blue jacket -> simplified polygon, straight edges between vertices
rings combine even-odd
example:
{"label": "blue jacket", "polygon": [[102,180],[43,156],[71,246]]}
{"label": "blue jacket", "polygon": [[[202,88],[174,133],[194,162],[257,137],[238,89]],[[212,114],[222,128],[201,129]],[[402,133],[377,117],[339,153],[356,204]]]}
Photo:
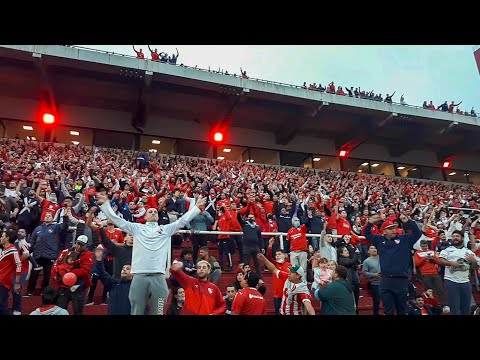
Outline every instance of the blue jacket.
{"label": "blue jacket", "polygon": [[103,261],[99,261],[95,260],[95,264],[97,268],[98,274],[100,280],[103,284],[105,288],[109,293],[109,302],[108,315],[131,315],[131,305],[129,299],[129,294],[131,283],[133,281],[123,281],[113,277],[106,272],[104,266]]}
{"label": "blue jacket", "polygon": [[405,225],[405,229],[410,229],[412,234],[396,235],[391,241],[382,235],[375,235],[371,233],[371,223],[368,222],[365,231],[365,236],[370,243],[376,247],[380,260],[380,265],[382,273],[382,277],[407,277],[411,255],[412,246],[418,241],[422,234],[419,228],[413,221],[409,220]]}
{"label": "blue jacket", "polygon": [[65,215],[61,224],[52,223],[48,225],[44,224],[38,226],[34,229],[30,239],[31,247],[33,250],[33,256],[36,260],[41,257],[51,260],[55,260],[58,256],[60,236],[65,236],[64,232],[68,230],[69,220]]}

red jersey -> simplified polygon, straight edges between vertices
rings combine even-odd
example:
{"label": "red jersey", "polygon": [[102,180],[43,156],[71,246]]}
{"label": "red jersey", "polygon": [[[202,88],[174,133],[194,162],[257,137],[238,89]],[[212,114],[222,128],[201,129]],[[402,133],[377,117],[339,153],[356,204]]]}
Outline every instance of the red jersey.
{"label": "red jersey", "polygon": [[290,241],[290,251],[308,251],[308,244],[306,236],[307,228],[305,224],[303,224],[298,228],[294,227],[290,228],[287,234],[287,240]]}
{"label": "red jersey", "polygon": [[[118,243],[123,244],[124,243],[124,239],[123,234],[121,230],[117,228],[114,228],[113,231],[111,231],[107,228],[105,228],[105,233],[108,238],[113,241]],[[113,255],[110,253],[108,253],[106,259],[108,261],[112,261],[113,259]]]}
{"label": "red jersey", "polygon": [[117,228],[114,228],[113,231],[111,231],[107,228],[105,228],[105,233],[109,239],[118,243],[122,244],[124,243],[124,239],[123,234],[121,230]]}
{"label": "red jersey", "polygon": [[230,210],[230,213],[231,217],[229,225],[230,227],[230,231],[238,232],[242,232],[242,228],[239,222],[238,223],[237,213],[238,215],[238,210]]}
{"label": "red jersey", "polygon": [[266,214],[271,213],[273,216],[274,212],[274,202],[270,200],[268,201],[263,201],[262,199],[262,203]]}
{"label": "red jersey", "polygon": [[[415,253],[414,258],[415,265],[419,270],[421,275],[437,275],[438,271],[437,264],[439,264],[439,260],[437,254],[434,255],[434,262],[428,261],[422,256],[425,252],[421,250],[417,250]],[[432,252],[433,254],[433,250],[429,250]]]}
{"label": "red jersey", "polygon": [[[230,224],[231,216],[229,211],[226,211],[218,220],[218,230],[221,231],[227,231],[225,232],[231,231],[230,226]],[[218,239],[226,239],[230,238],[230,235],[226,235],[222,234],[218,235]]]}
{"label": "red jersey", "polygon": [[282,304],[281,302],[280,313],[283,315],[305,315],[306,313],[303,304],[306,301],[311,302],[311,296],[308,288],[306,282],[302,282],[294,284],[288,280],[288,272],[278,271],[276,276],[286,282],[283,289]]}
{"label": "red jersey", "polygon": [[[272,220],[267,222],[262,225],[261,230],[263,232],[278,232],[278,226],[276,222]],[[264,235],[261,237],[269,239],[272,236],[268,235]]]}
{"label": "red jersey", "polygon": [[23,254],[29,254],[29,249],[27,245],[27,243],[25,239],[21,240],[19,240],[18,247],[18,251],[20,258],[22,266],[22,273],[25,273],[29,271],[29,262],[28,258],[27,258],[23,260],[21,258]]}
{"label": "red jersey", "polygon": [[62,206],[58,205],[60,204],[54,203],[44,198],[42,202],[41,203],[42,212],[41,215],[41,221],[44,221],[45,215],[48,213],[50,213],[52,217],[53,218],[54,218],[57,211]]}
{"label": "red jersey", "polygon": [[[273,275],[273,282],[274,298],[282,298],[285,281],[274,274]],[[278,263],[272,256],[272,251],[273,251],[271,247],[269,247],[267,251],[267,259],[274,264],[277,269],[284,272],[288,273],[289,271],[288,267],[292,266],[293,265],[289,262],[285,261],[284,263]]]}
{"label": "red jersey", "polygon": [[351,233],[351,226],[350,222],[343,218],[343,217],[339,217],[341,218],[337,219],[337,234],[340,235],[350,235]]}
{"label": "red jersey", "polygon": [[92,283],[90,273],[91,269],[93,265],[93,253],[89,251],[84,251],[79,255],[78,260],[75,261],[74,269],[70,270],[76,275],[78,279],[83,279],[85,282],[85,289],[88,289]]}
{"label": "red jersey", "polygon": [[12,285],[14,281],[14,274],[16,273],[19,282],[22,270],[22,266],[17,248],[13,245],[9,243],[3,250],[0,254],[0,284],[4,286],[7,290],[11,289]]}
{"label": "red jersey", "polygon": [[331,215],[332,216],[328,217],[327,224],[327,228],[325,229],[330,230],[337,229],[337,225],[336,212],[332,210],[331,213]]}
{"label": "red jersey", "polygon": [[170,272],[175,275],[175,279],[185,290],[185,302],[180,315],[224,315],[226,311],[226,303],[220,291],[217,286],[209,281],[203,281],[186,275],[182,270],[174,271],[170,267]]}
{"label": "red jersey", "polygon": [[238,291],[233,301],[232,306],[232,311],[239,315],[266,315],[266,302],[264,298],[258,291],[256,288],[245,288]]}
{"label": "red jersey", "polygon": [[230,206],[231,202],[232,201],[228,198],[225,199],[217,201],[216,205],[218,210],[220,208],[222,207],[229,206]]}

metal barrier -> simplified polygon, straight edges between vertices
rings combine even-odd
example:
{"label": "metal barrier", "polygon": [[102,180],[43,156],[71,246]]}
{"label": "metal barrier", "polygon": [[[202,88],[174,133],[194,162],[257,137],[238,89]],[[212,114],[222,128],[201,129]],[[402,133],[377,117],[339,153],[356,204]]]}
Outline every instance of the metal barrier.
{"label": "metal barrier", "polygon": [[469,211],[476,211],[480,212],[480,210],[479,209],[469,208],[464,208],[452,207],[448,207],[448,209],[456,210]]}
{"label": "metal barrier", "polygon": [[[243,232],[234,232],[212,231],[206,231],[184,230],[180,230],[176,233],[189,234],[212,235],[243,235]],[[280,247],[283,251],[284,247],[284,238],[287,234],[288,233],[274,232],[262,232],[261,235],[270,236],[279,236],[280,238]],[[321,234],[306,234],[306,237],[321,237]],[[340,238],[343,236],[341,235],[332,235],[333,238]]]}

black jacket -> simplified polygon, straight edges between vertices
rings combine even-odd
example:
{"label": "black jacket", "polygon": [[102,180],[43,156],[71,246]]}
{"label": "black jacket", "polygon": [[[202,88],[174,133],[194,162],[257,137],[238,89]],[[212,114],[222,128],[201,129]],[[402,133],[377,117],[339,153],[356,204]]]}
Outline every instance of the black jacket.
{"label": "black jacket", "polygon": [[261,235],[261,229],[257,224],[253,227],[246,222],[241,216],[238,212],[237,219],[242,227],[244,248],[246,246],[253,247],[257,246],[261,249],[265,248],[264,247],[264,242]]}
{"label": "black jacket", "polygon": [[[421,311],[418,307],[414,306],[408,311],[408,315],[422,315]],[[424,306],[428,314],[429,315],[433,315],[431,310],[428,307]]]}

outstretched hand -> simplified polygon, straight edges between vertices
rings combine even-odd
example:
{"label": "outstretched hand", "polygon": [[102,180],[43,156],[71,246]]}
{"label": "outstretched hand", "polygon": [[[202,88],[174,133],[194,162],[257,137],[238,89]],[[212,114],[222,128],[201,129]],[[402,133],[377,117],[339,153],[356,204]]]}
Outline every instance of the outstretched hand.
{"label": "outstretched hand", "polygon": [[171,270],[174,271],[178,271],[182,269],[183,265],[183,263],[179,261],[176,261],[176,260],[172,263],[171,268]]}
{"label": "outstretched hand", "polygon": [[196,205],[199,209],[200,208],[205,206],[206,202],[206,197],[202,197],[198,199],[197,198]]}
{"label": "outstretched hand", "polygon": [[101,205],[107,201],[108,201],[108,199],[107,195],[101,194],[96,194],[95,197],[96,203],[99,205]]}

